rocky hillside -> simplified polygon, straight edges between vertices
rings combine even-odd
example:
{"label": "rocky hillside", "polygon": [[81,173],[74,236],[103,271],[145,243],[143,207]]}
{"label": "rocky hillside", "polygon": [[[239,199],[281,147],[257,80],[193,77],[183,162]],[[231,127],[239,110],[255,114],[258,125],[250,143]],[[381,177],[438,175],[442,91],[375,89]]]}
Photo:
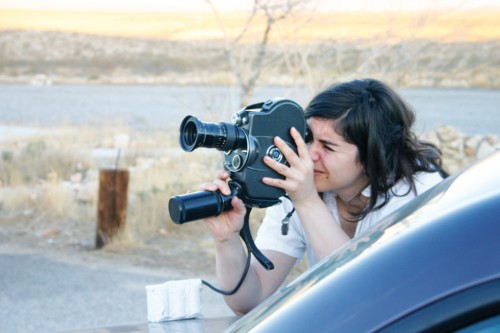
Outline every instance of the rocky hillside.
{"label": "rocky hillside", "polygon": [[[0,34],[0,82],[28,82],[45,84],[56,83],[177,84],[230,84],[235,81],[224,56],[224,44],[220,42],[173,41],[163,40],[110,37],[64,32],[50,32],[19,30],[2,30]],[[269,46],[263,73],[259,84],[308,84],[321,85],[323,79],[331,83],[331,78],[364,77],[370,76],[381,78],[390,83],[400,86],[434,86],[500,88],[500,42],[478,42],[442,43],[426,41],[416,41],[387,45],[381,45],[366,42],[362,44],[330,41],[305,44],[273,44]],[[248,55],[255,51],[253,44],[235,50],[240,55]],[[242,68],[251,68],[249,59],[239,63]]]}

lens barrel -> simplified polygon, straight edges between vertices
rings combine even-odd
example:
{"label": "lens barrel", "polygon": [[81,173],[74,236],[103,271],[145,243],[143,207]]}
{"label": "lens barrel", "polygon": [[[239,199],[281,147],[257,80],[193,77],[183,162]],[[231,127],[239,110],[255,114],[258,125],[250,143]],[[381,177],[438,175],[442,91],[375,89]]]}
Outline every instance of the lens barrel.
{"label": "lens barrel", "polygon": [[239,148],[246,148],[246,133],[240,128],[228,123],[212,123],[204,122],[193,116],[188,116],[183,119],[180,128],[180,142],[181,146],[184,151],[190,152],[199,147],[212,148],[227,152]]}
{"label": "lens barrel", "polygon": [[228,210],[232,207],[231,202],[233,195],[227,196],[222,195],[219,191],[215,192],[207,191],[196,192],[172,197],[169,202],[169,211],[172,221],[177,224],[181,224],[213,216],[217,216],[224,211]]}

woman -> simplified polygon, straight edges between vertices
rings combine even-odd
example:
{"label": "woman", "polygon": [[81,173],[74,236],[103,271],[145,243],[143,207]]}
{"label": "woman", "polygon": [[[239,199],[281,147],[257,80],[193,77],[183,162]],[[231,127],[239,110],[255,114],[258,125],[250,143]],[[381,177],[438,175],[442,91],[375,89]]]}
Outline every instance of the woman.
{"label": "woman", "polygon": [[[273,141],[287,159],[289,166],[279,163],[268,157],[264,157],[265,164],[285,177],[284,179],[262,178],[265,184],[284,189],[291,200],[269,208],[256,238],[257,247],[274,263],[275,269],[267,271],[254,260],[240,289],[233,295],[225,297],[226,302],[236,314],[246,313],[279,288],[297,261],[306,252],[311,265],[328,255],[357,235],[415,197],[441,181],[446,174],[441,167],[440,152],[434,145],[420,142],[411,129],[416,117],[407,104],[387,85],[372,79],[365,79],[331,86],[312,99],[305,112],[311,136],[307,145],[293,127],[290,132],[297,146],[297,155],[278,137]],[[216,217],[206,218],[205,223],[213,235],[215,243],[217,276],[222,289],[232,289],[237,283],[246,263],[246,254],[239,237],[246,209],[242,201],[236,197],[232,201],[233,209]],[[222,172],[217,180],[202,187],[206,190],[218,190],[227,195],[231,194],[226,182],[229,176],[227,172]],[[296,209],[290,220],[289,231],[286,236],[281,234],[281,221],[292,209]]]}

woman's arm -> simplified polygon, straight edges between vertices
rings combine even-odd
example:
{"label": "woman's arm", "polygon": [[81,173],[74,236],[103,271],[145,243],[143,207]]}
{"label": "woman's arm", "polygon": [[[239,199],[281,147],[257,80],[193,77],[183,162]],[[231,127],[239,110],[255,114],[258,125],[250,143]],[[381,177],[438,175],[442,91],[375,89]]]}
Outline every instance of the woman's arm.
{"label": "woman's arm", "polygon": [[[277,290],[283,282],[291,270],[297,259],[275,251],[263,251],[264,255],[274,263],[274,269],[268,271],[256,260],[252,258],[251,264],[244,282],[235,294],[228,296],[223,296],[226,302],[233,312],[239,315],[244,314],[252,309]],[[219,283],[224,290],[230,290],[234,288],[240,279],[247,259],[246,252],[243,247],[240,239],[235,239],[223,244],[216,244],[216,270]]]}
{"label": "woman's arm", "polygon": [[267,177],[263,178],[263,182],[268,185],[278,187],[284,189],[289,195],[300,218],[303,227],[309,241],[317,258],[321,259],[328,255],[350,240],[317,192],[314,181],[314,164],[310,157],[306,144],[298,132],[293,127],[290,132],[297,146],[298,154],[295,153],[284,141],[279,138],[275,138],[274,143],[283,153],[290,166],[277,162],[266,156],[263,161],[271,168],[285,177],[285,179],[269,178]]}
{"label": "woman's arm", "polygon": [[[240,238],[239,233],[243,225],[243,221],[246,210],[243,202],[235,196],[231,202],[233,209],[217,216],[205,219],[205,224],[210,231],[214,239],[216,254],[216,272],[220,290],[233,290],[241,278],[247,259],[247,253]],[[275,268],[268,271],[253,259],[245,280],[237,292],[230,296],[225,296],[225,300],[228,305],[235,313],[240,314],[246,313],[278,289],[291,270],[296,260],[292,257],[275,251],[268,251],[263,253],[273,262]],[[202,189],[212,191],[219,190],[226,195],[230,195],[230,190],[226,182],[229,176],[226,172],[222,172],[214,182],[204,185]]]}

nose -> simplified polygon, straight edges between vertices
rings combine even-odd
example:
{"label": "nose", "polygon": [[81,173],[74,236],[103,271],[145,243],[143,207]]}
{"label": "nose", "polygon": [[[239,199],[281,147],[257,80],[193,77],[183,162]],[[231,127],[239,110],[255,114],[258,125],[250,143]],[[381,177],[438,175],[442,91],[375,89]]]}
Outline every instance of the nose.
{"label": "nose", "polygon": [[308,144],[308,146],[309,154],[311,158],[314,162],[319,160],[319,154],[317,148],[318,145],[313,141]]}

